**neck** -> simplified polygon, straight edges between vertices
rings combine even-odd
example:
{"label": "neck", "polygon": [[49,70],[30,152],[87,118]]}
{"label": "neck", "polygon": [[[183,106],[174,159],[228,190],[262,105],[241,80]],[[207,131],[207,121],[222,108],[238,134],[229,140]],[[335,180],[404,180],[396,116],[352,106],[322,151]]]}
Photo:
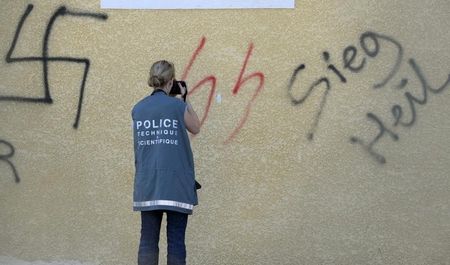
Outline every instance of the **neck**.
{"label": "neck", "polygon": [[157,88],[155,88],[151,95],[153,95],[159,92],[163,93],[167,95],[169,94],[163,89]]}

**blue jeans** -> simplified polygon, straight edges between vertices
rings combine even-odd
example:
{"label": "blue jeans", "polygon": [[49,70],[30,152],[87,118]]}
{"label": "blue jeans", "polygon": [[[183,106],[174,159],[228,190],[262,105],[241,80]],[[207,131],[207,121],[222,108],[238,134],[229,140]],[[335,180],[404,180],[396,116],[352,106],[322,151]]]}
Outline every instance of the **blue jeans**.
{"label": "blue jeans", "polygon": [[167,244],[168,242],[167,261],[167,265],[186,265],[186,259],[185,234],[188,218],[189,215],[173,211],[141,211],[141,221],[142,225],[141,230],[141,235],[138,256],[138,265],[158,265],[159,257],[159,246],[160,230],[163,213],[166,212],[167,218]]}

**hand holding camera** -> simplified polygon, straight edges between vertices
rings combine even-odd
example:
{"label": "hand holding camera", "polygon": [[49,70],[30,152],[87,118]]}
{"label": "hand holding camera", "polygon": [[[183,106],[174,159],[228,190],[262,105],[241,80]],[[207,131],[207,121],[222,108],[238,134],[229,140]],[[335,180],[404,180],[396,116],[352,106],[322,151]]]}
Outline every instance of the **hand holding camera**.
{"label": "hand holding camera", "polygon": [[174,80],[170,91],[169,94],[173,96],[180,95],[181,95],[184,101],[186,101],[187,93],[187,89],[186,82],[184,81],[180,81]]}

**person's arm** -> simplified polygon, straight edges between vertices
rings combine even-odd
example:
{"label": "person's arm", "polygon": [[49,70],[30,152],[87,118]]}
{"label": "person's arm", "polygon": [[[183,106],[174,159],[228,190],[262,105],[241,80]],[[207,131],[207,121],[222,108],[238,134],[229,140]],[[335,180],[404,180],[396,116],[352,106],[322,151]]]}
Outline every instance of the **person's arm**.
{"label": "person's arm", "polygon": [[187,89],[184,87],[179,83],[177,84],[179,85],[181,92],[182,90],[182,95],[184,95],[183,99],[184,97],[187,106],[184,115],[184,119],[185,125],[186,127],[189,132],[195,135],[199,133],[200,131],[200,125],[201,127],[200,121],[190,102],[186,97]]}
{"label": "person's arm", "polygon": [[187,130],[194,135],[199,133],[200,131],[200,121],[196,113],[192,107],[192,106],[187,98],[186,101],[187,106],[184,115],[184,119]]}

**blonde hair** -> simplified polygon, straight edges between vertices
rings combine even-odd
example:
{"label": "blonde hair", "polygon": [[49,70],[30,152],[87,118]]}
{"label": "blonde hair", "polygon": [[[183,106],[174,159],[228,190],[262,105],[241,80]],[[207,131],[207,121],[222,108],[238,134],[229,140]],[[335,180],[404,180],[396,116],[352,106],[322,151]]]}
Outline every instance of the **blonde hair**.
{"label": "blonde hair", "polygon": [[162,87],[168,83],[171,79],[175,77],[175,69],[173,64],[172,63],[165,60],[160,60],[162,61],[158,61],[153,64],[150,70],[150,76],[148,82],[149,87],[158,88]]}

